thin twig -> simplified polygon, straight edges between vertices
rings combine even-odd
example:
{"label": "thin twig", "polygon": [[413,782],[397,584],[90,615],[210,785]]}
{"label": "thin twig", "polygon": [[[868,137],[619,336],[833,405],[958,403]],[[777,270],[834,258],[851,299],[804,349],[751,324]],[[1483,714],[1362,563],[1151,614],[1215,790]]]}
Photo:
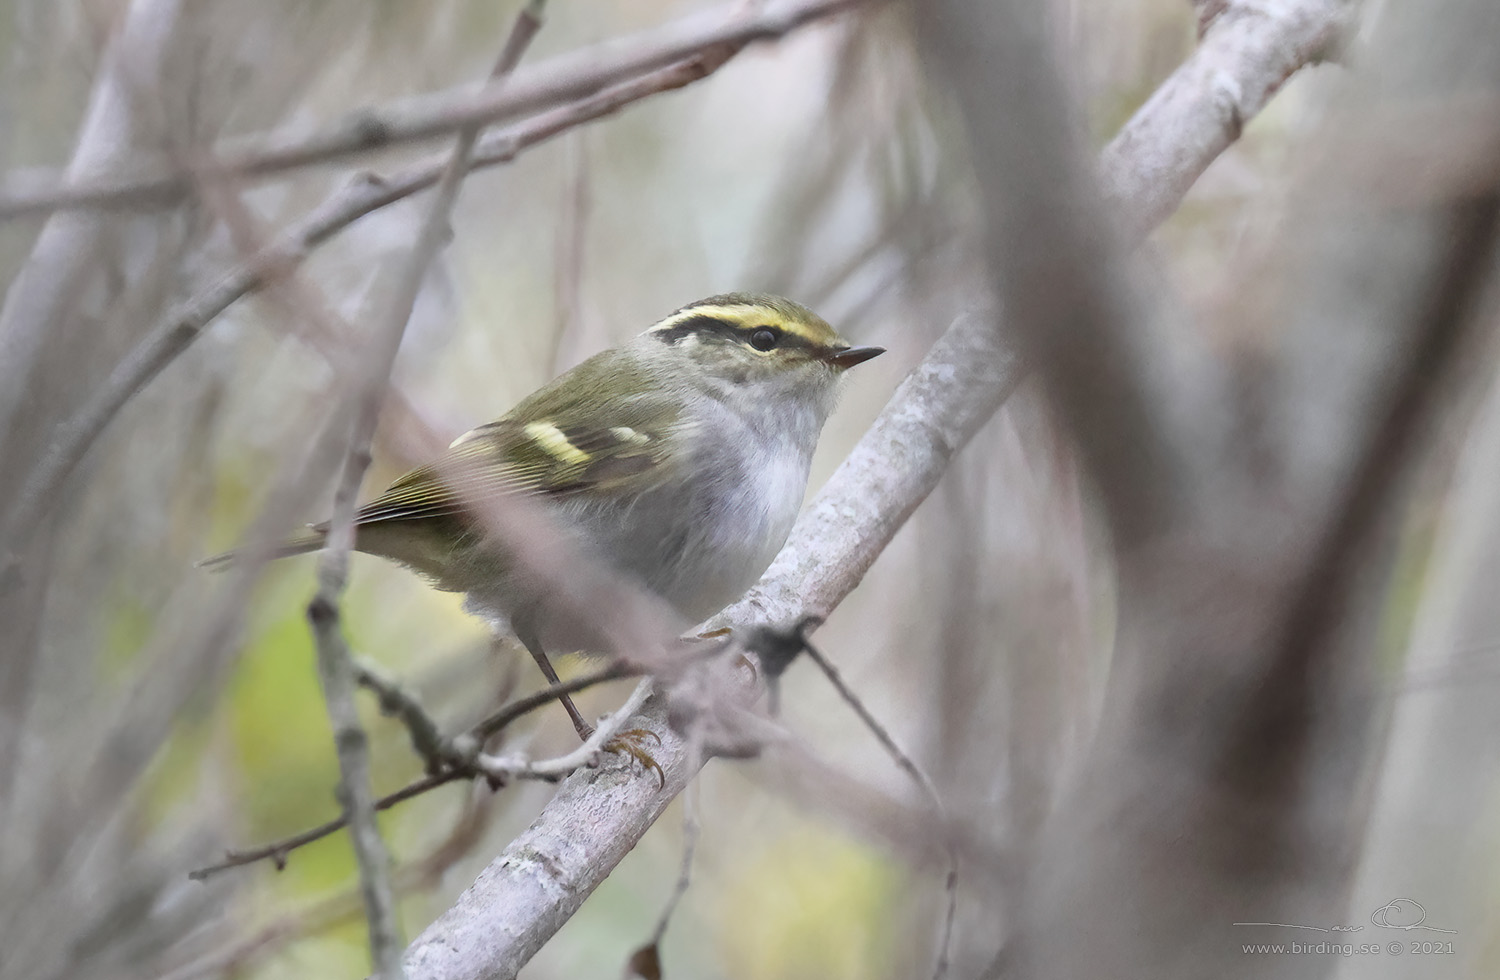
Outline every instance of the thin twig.
{"label": "thin twig", "polygon": [[466,734],[482,744],[520,717],[560,698],[608,681],[641,675],[642,668],[623,659],[616,659],[609,664],[590,673],[554,684],[505,706],[471,727]]}
{"label": "thin twig", "polygon": [[[477,748],[517,719],[562,697],[599,684],[641,674],[640,669],[623,661],[618,661],[592,673],[550,686],[516,701],[481,721],[451,741],[452,750],[449,762],[441,772],[429,774],[375,801],[374,809],[383,810],[453,781],[502,774],[515,778],[556,779],[563,764],[557,758],[529,764],[513,757],[502,760],[490,756],[493,772],[487,772],[476,764]],[[347,826],[347,818],[341,816],[310,829],[266,845],[244,850],[228,852],[222,862],[189,872],[190,879],[201,880],[223,870],[269,859],[280,869],[291,851],[327,836]],[[590,761],[586,756],[580,764]]]}
{"label": "thin twig", "polygon": [[[653,683],[649,677],[639,682],[625,704],[600,722],[591,736],[573,751],[555,758],[538,761],[520,755],[496,756],[479,753],[472,762],[473,768],[490,780],[492,785],[502,785],[515,778],[555,780],[584,767],[592,768],[598,765],[599,759],[651,694]],[[654,762],[647,765],[655,769],[663,784],[666,776]]]}
{"label": "thin twig", "polygon": [[[365,906],[372,960],[382,980],[396,980],[402,976],[399,958],[400,933],[394,897],[389,880],[389,855],[375,819],[375,799],[371,790],[368,739],[358,718],[354,697],[352,658],[342,635],[336,598],[343,589],[348,550],[340,561],[331,548],[318,570],[319,588],[307,610],[315,641],[319,676],[334,737],[340,773],[337,796],[349,827]],[[352,544],[352,530],[344,537]]]}
{"label": "thin twig", "polygon": [[[272,954],[290,941],[323,932],[357,915],[362,910],[358,890],[350,888],[313,902],[278,918],[227,946],[180,966],[161,976],[157,980],[198,980],[203,977],[233,975],[250,967],[257,960]],[[433,887],[444,872],[471,850],[482,836],[488,799],[471,796],[464,803],[458,818],[445,837],[426,853],[397,867],[393,876],[393,886],[398,893]],[[204,876],[222,868],[204,869]]]}
{"label": "thin twig", "polygon": [[946,907],[938,956],[933,973],[934,980],[940,980],[948,971],[951,940],[956,914],[958,875],[958,851],[950,829],[948,815],[935,786],[922,768],[901,749],[889,733],[848,686],[835,666],[802,635],[802,645],[807,655],[822,671],[841,697],[860,718],[899,767],[906,772],[928,798],[942,829],[941,835],[948,860],[948,868],[945,884]]}
{"label": "thin twig", "polygon": [[[549,59],[503,84],[492,83],[478,92],[459,90],[432,93],[395,105],[357,110],[321,133],[291,137],[266,132],[237,138],[208,153],[231,176],[264,177],[288,170],[492,124],[553,108],[613,85],[722,47],[740,48],[755,42],[775,40],[808,23],[837,14],[866,0],[797,0],[771,10],[746,12],[737,5],[697,13],[656,29]],[[59,210],[109,206],[158,207],[179,199],[191,185],[184,172],[163,169],[157,161],[122,161],[114,177],[55,182],[51,187],[22,194],[0,194],[0,219]]]}
{"label": "thin twig", "polygon": [[[284,869],[289,854],[294,850],[328,836],[347,826],[347,816],[340,816],[317,826],[266,845],[248,849],[227,851],[221,862],[189,871],[188,877],[193,880],[204,880],[224,870],[266,860],[271,860],[278,870]],[[382,811],[440,786],[470,776],[459,770],[451,770],[435,775],[425,776],[373,802],[375,811]]]}
{"label": "thin twig", "polygon": [[663,975],[660,946],[677,907],[691,885],[693,863],[700,831],[700,824],[696,810],[695,784],[690,786],[683,792],[683,844],[678,877],[648,942],[633,953],[627,962],[625,980],[635,977],[659,978]]}
{"label": "thin twig", "polygon": [[452,743],[442,735],[438,725],[414,696],[373,664],[363,659],[355,659],[355,677],[357,684],[376,693],[382,713],[400,720],[407,729],[414,751],[422,758],[426,772],[430,775],[440,772],[452,758],[454,751]]}

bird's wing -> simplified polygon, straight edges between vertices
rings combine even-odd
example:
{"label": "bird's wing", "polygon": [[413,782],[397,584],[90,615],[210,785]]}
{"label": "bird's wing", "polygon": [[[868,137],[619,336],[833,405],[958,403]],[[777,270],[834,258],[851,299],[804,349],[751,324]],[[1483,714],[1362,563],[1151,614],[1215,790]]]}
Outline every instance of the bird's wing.
{"label": "bird's wing", "polygon": [[595,385],[603,379],[600,367],[588,361],[571,372],[569,385],[552,384],[538,391],[501,420],[479,427],[459,437],[439,460],[402,476],[385,493],[362,508],[355,518],[358,525],[460,514],[476,501],[506,493],[554,496],[606,491],[627,495],[662,481],[677,455],[671,448],[687,435],[677,403],[648,378],[625,373],[617,363],[609,365],[609,396],[600,398]]}

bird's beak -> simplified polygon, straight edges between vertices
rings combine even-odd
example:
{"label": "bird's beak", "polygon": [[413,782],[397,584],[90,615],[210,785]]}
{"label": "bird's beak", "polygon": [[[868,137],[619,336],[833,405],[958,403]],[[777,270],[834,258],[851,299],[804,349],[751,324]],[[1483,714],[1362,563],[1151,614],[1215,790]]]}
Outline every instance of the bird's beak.
{"label": "bird's beak", "polygon": [[877,347],[847,347],[831,353],[826,357],[826,361],[840,370],[844,370],[869,360],[885,352],[885,348]]}

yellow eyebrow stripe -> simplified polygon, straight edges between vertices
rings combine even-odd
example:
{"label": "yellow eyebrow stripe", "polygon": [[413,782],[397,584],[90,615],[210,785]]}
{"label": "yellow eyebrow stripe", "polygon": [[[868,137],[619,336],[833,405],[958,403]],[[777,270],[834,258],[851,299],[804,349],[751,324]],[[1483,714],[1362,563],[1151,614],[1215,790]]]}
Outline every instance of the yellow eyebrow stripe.
{"label": "yellow eyebrow stripe", "polygon": [[556,425],[545,421],[528,423],[523,430],[525,435],[550,455],[562,462],[577,465],[585,464],[592,458],[590,454],[576,447]]}
{"label": "yellow eyebrow stripe", "polygon": [[669,331],[680,324],[701,317],[708,317],[724,321],[738,328],[747,330],[762,326],[772,326],[791,336],[800,338],[816,346],[827,346],[840,340],[825,328],[821,329],[784,315],[773,308],[756,304],[722,305],[713,304],[689,307],[653,325],[647,332],[653,333]]}
{"label": "yellow eyebrow stripe", "polygon": [[659,332],[671,329],[681,323],[702,316],[712,317],[740,326],[745,326],[743,315],[746,310],[758,310],[753,306],[730,306],[708,305],[687,308],[657,323],[650,328],[649,332]]}

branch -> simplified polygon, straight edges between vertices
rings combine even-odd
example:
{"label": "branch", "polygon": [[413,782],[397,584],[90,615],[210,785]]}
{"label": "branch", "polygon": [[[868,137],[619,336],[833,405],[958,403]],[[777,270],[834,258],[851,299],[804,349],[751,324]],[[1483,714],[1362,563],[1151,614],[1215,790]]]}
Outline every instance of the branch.
{"label": "branch", "polygon": [[375,819],[375,800],[371,791],[368,740],[358,718],[354,697],[352,657],[342,636],[336,597],[343,587],[343,565],[348,559],[345,551],[342,562],[332,557],[319,564],[319,589],[306,610],[316,645],[318,672],[333,733],[340,775],[336,796],[350,828],[366,915],[372,960],[382,980],[398,980],[402,975],[396,954],[400,934],[393,894],[389,880],[389,855]]}
{"label": "branch", "polygon": [[[433,93],[389,106],[358,109],[327,130],[304,137],[262,133],[237,138],[206,153],[215,168],[239,177],[263,176],[409,142],[432,139],[470,127],[492,125],[589,96],[606,87],[725,46],[734,50],[755,42],[778,39],[807,23],[837,14],[858,4],[862,0],[795,0],[777,7],[746,12],[738,3],[688,16],[666,26],[551,58],[503,83],[491,83],[477,93],[468,88]],[[192,186],[189,173],[164,168],[155,160],[123,161],[117,169],[130,176],[65,181],[25,194],[0,194],[0,219],[57,210],[109,206],[154,207],[180,199]]]}
{"label": "branch", "polygon": [[1354,6],[1342,0],[1307,0],[1270,4],[1226,0],[1193,53],[1142,105],[1102,152],[1099,171],[1103,194],[1130,244],[1139,241],[1170,215],[1206,167],[1239,138],[1245,126],[1295,72],[1328,56],[1348,31]]}
{"label": "branch", "polygon": [[858,696],[847,685],[835,665],[801,635],[801,647],[823,673],[845,703],[853,710],[895,763],[908,775],[926,797],[942,827],[942,837],[948,862],[944,889],[946,906],[933,976],[934,980],[941,980],[948,972],[951,940],[956,914],[959,860],[957,846],[950,828],[948,813],[936,788],[927,774],[899,745]]}
{"label": "branch", "polygon": [[626,978],[662,978],[660,946],[679,904],[691,885],[693,864],[701,827],[696,811],[695,792],[689,791],[683,795],[683,842],[678,877],[648,942],[633,952],[627,962]]}
{"label": "branch", "polygon": [[[88,280],[99,271],[106,216],[82,214],[56,217],[45,224],[15,278],[7,285],[0,311],[0,457],[7,461],[0,473],[0,499],[9,499],[44,434],[35,430],[39,416],[27,411],[34,370],[46,361],[46,347],[83,326],[75,312]],[[173,0],[136,0],[128,6],[102,55],[99,71],[67,170],[67,180],[80,180],[111,171],[147,129],[129,92],[126,63],[137,73],[159,71],[176,34],[180,4]],[[6,624],[0,643],[0,798],[11,796],[22,735],[22,721],[35,677],[40,641],[36,634],[40,615],[43,547],[34,552],[30,569],[20,568],[25,553],[19,547],[12,552],[0,538],[0,617]],[[0,806],[0,827],[8,823],[8,806]]]}
{"label": "branch", "polygon": [[[88,275],[98,259],[104,215],[60,216],[46,224],[19,275],[8,289],[0,313],[0,455],[11,456],[3,451],[13,432],[16,410],[27,393],[29,375],[47,337],[59,331],[70,331],[83,276]],[[65,180],[82,181],[117,171],[134,144],[142,139],[139,107],[131,94],[132,72],[159,71],[178,26],[179,0],[135,0],[129,7],[104,54]]]}
{"label": "branch", "polygon": [[[881,415],[799,519],[787,545],[754,590],[715,620],[738,625],[796,622],[809,615],[825,618],[862,578],[886,544],[938,482],[949,461],[1009,395],[1021,377],[1021,367],[993,321],[973,315],[956,321],[896,392]],[[411,980],[454,980],[510,974],[533,955],[642,836],[693,773],[683,771],[688,748],[679,734],[659,728],[664,744],[652,753],[668,774],[664,793],[635,780],[621,783],[597,773],[577,773],[569,779],[528,830],[499,856],[464,895],[408,948],[405,963]],[[1139,138],[1109,156],[1106,173],[1148,175],[1161,153]],[[1204,144],[1196,158],[1178,158],[1179,165],[1199,173],[1212,160],[1213,147]],[[654,703],[637,723],[663,727],[666,706]],[[1199,110],[1176,102],[1153,111],[1184,113],[1185,120]],[[1254,32],[1264,26],[1248,20],[1237,29]]]}
{"label": "branch", "polygon": [[[561,761],[575,755],[535,762],[515,757],[500,759],[486,756],[482,765],[479,749],[490,738],[521,717],[564,696],[607,682],[643,674],[643,668],[619,659],[601,669],[549,686],[511,703],[449,741],[437,735],[433,743],[443,747],[439,755],[440,769],[374,801],[374,810],[384,810],[451,782],[486,777],[495,785],[511,777],[550,780],[571,771]],[[201,881],[223,870],[270,859],[280,871],[292,851],[347,827],[347,818],[343,815],[310,829],[266,845],[227,853],[222,862],[190,871],[189,878]],[[392,682],[366,672],[359,680],[376,690],[383,702],[388,697],[399,704],[398,713],[412,732],[414,740],[431,738],[437,727],[415,701]],[[593,755],[585,755],[573,766],[592,764]],[[615,712],[622,723],[630,714]],[[723,648],[716,648],[709,656],[717,654]],[[415,728],[424,729],[420,737]]]}
{"label": "branch", "polygon": [[385,675],[376,665],[364,660],[355,660],[355,679],[358,684],[376,694],[382,714],[399,719],[407,729],[413,749],[422,760],[427,775],[436,775],[454,760],[454,745],[443,736],[437,724],[414,696],[393,679]]}
{"label": "branch", "polygon": [[1021,345],[1047,386],[1051,402],[1065,419],[1090,468],[1113,532],[1123,547],[1159,531],[1182,506],[1188,481],[1164,420],[1167,403],[1149,354],[1140,347],[1142,317],[1125,284],[1120,252],[1107,234],[1097,188],[1085,164],[1074,104],[1054,63],[1053,15],[1041,4],[991,5],[955,0],[921,7],[926,63],[943,71],[959,103],[980,181],[987,243],[987,269]]}

